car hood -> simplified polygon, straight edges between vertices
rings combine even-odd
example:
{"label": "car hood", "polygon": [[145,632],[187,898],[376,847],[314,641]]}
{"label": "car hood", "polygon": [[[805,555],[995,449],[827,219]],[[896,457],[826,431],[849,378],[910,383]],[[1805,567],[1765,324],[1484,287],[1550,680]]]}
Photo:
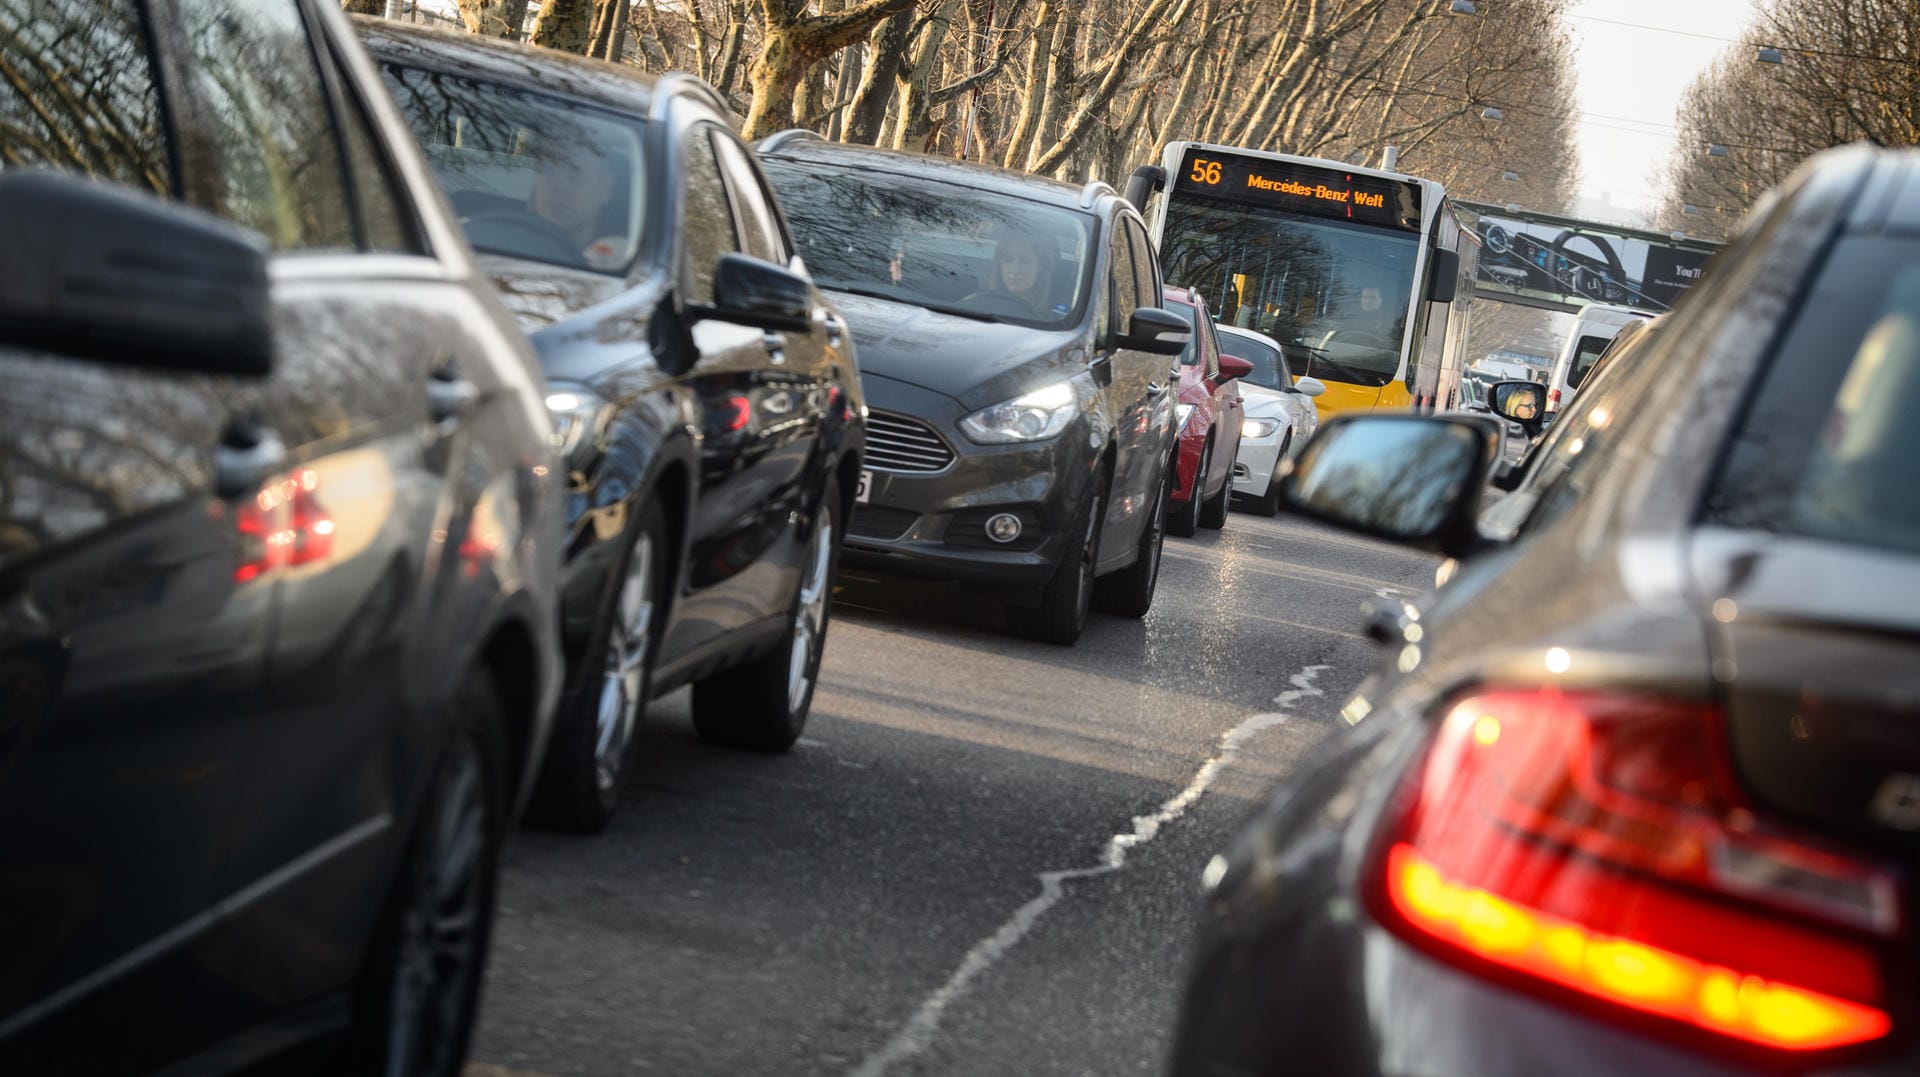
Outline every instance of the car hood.
{"label": "car hood", "polygon": [[1040,330],[949,315],[910,304],[834,291],[829,294],[851,329],[861,370],[940,393],[973,410],[1016,397],[1029,389],[1085,370],[1089,356],[1078,333]]}
{"label": "car hood", "polygon": [[623,279],[604,274],[500,255],[480,254],[476,259],[482,273],[492,282],[504,304],[512,314],[523,332],[530,334],[612,297],[627,286]]}

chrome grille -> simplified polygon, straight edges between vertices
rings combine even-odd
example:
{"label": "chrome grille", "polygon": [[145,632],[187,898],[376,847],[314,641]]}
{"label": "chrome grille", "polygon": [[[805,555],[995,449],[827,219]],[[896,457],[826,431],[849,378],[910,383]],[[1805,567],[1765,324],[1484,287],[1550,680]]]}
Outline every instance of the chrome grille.
{"label": "chrome grille", "polygon": [[955,460],[954,452],[932,427],[918,419],[893,413],[871,410],[867,418],[865,463],[869,467],[880,470],[907,472],[935,472],[943,470]]}

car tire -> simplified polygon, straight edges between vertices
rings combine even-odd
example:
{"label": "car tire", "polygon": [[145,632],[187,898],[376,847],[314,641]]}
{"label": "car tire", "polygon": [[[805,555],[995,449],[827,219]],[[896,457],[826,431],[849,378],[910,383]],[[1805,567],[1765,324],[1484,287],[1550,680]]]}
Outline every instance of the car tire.
{"label": "car tire", "polygon": [[1094,600],[1100,610],[1125,617],[1142,618],[1150,610],[1156,589],[1168,514],[1167,484],[1171,481],[1164,467],[1155,488],[1154,510],[1140,539],[1134,563],[1127,568],[1097,581]]}
{"label": "car tire", "polygon": [[649,497],[616,566],[608,574],[586,650],[579,661],[581,675],[555,714],[554,731],[528,811],[529,820],[542,827],[591,835],[604,829],[618,805],[621,782],[649,693],[656,638],[667,593],[668,533],[664,509]]}
{"label": "car tire", "polygon": [[432,778],[379,919],[355,993],[354,1024],[349,1037],[349,1072],[401,1077],[456,1077],[462,1070],[475,1018],[494,912],[499,856],[511,794],[505,760],[505,720],[495,681],[483,670],[473,672],[452,701],[453,729],[431,772]]}
{"label": "car tire", "polygon": [[[1211,439],[1204,445],[1202,456],[1196,469],[1195,487],[1185,504],[1170,509],[1167,532],[1178,537],[1193,537],[1197,532],[1200,522],[1201,499],[1199,487],[1203,485],[1205,472],[1210,464],[1211,444]],[[1178,447],[1169,464],[1169,468],[1177,468]],[[1168,485],[1168,495],[1170,501],[1172,486],[1171,480]]]}
{"label": "car tire", "polygon": [[[1229,502],[1232,492],[1231,472],[1223,478],[1222,486],[1217,494],[1203,501],[1199,506],[1198,521],[1200,526],[1213,530],[1221,529],[1226,523],[1229,513]],[[1197,497],[1204,492],[1204,469],[1196,479],[1196,488],[1194,492]]]}
{"label": "car tire", "polygon": [[771,651],[743,665],[721,671],[693,684],[692,711],[695,731],[703,740],[736,748],[774,753],[787,751],[800,736],[809,715],[830,618],[831,601],[844,525],[838,482],[829,479],[813,519],[801,567],[801,575],[785,633]]}
{"label": "car tire", "polygon": [[1104,472],[1094,484],[1076,520],[1073,533],[1078,537],[1063,553],[1049,581],[1041,592],[1038,609],[1030,624],[1031,635],[1037,640],[1063,646],[1072,646],[1083,633],[1092,600],[1096,575],[1098,543],[1103,521],[1109,482]]}
{"label": "car tire", "polygon": [[1287,462],[1291,434],[1289,433],[1281,443],[1270,480],[1264,493],[1251,501],[1252,509],[1257,515],[1268,518],[1276,517],[1279,507],[1279,486]]}

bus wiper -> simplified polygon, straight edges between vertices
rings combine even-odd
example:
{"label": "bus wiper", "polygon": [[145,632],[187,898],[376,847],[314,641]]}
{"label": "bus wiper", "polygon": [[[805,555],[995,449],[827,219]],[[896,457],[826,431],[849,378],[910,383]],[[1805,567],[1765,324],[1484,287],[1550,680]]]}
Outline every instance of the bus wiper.
{"label": "bus wiper", "polygon": [[1294,346],[1308,354],[1305,376],[1313,377],[1315,362],[1323,364],[1331,368],[1336,380],[1366,385],[1367,379],[1360,371],[1334,360],[1318,348],[1302,344]]}

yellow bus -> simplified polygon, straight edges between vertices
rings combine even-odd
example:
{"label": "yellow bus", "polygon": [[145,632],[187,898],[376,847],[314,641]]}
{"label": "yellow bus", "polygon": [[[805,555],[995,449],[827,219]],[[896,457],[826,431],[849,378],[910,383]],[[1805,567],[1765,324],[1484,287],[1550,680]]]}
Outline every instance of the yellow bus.
{"label": "yellow bus", "polygon": [[1477,240],[1460,226],[1443,187],[1434,181],[1322,159],[1181,141],[1169,145],[1160,164],[1137,169],[1127,194],[1145,209],[1168,284],[1198,288],[1219,322],[1265,333],[1283,345],[1295,375],[1315,377],[1328,387],[1316,403],[1323,417],[1344,410],[1447,406],[1457,383]]}

